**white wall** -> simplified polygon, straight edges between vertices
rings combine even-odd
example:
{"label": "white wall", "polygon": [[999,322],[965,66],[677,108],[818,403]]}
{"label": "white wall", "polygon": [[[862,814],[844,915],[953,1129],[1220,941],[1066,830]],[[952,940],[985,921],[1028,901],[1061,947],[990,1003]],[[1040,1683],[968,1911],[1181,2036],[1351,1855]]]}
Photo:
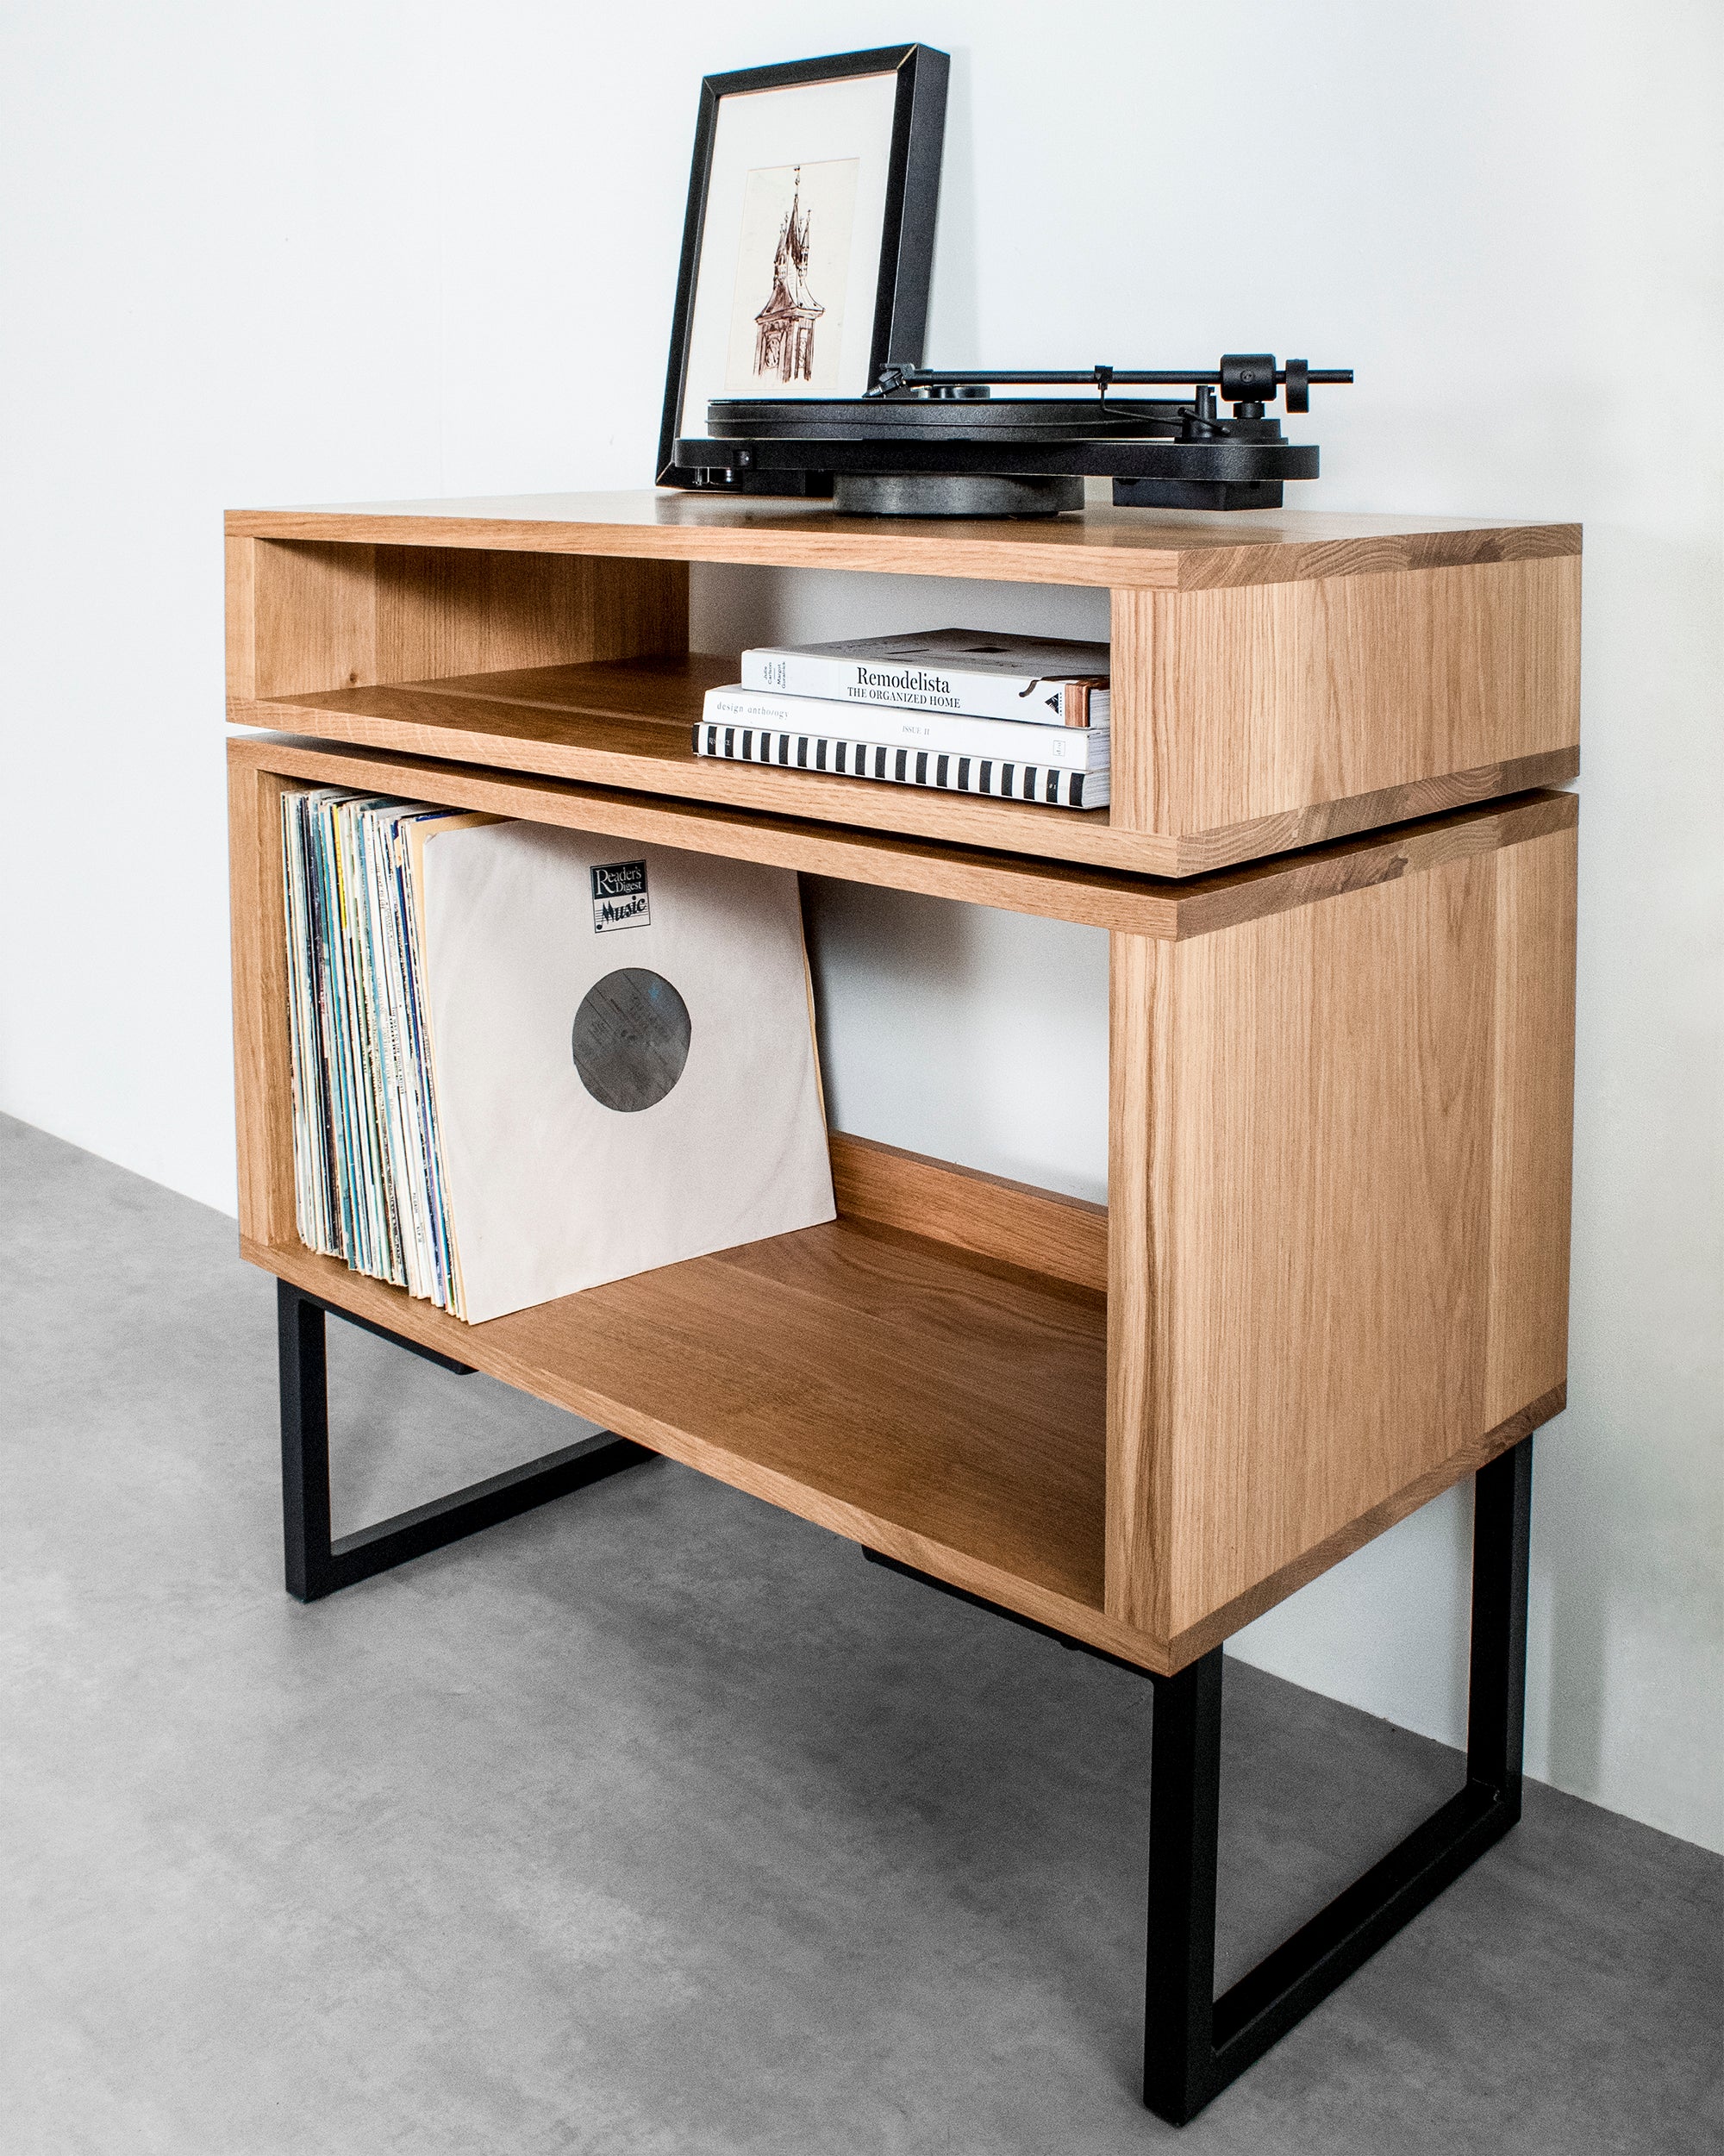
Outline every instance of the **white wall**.
{"label": "white wall", "polygon": [[[295,0],[251,10],[204,0],[9,9],[0,62],[0,589],[5,601],[5,834],[0,859],[0,1106],[215,1204],[231,1205],[220,744],[220,509],[240,503],[634,484],[649,475],[697,78],[703,72],[920,34],[954,54],[931,359],[1051,364],[1204,361],[1222,347],[1289,350],[1359,370],[1309,421],[1329,476],[1300,495],[1311,506],[1584,519],[1587,534],[1581,983],[1571,1408],[1539,1444],[1529,1765],[1558,1784],[1693,1838],[1724,1843],[1720,1766],[1720,766],[1718,10],[1706,0],[1642,6],[1249,0],[1202,17],[1175,4],[803,6],[765,0],[619,9],[529,0]],[[851,1127],[1095,1195],[1102,1183],[1103,956],[1081,931],[829,890],[818,911],[835,1101]],[[1466,1516],[1459,1497],[1430,1507],[1240,1638],[1251,1658],[1420,1728],[1459,1735]],[[1092,594],[970,591],[704,573],[696,595],[703,641],[734,645],[739,628],[1013,618],[1102,630]]]}

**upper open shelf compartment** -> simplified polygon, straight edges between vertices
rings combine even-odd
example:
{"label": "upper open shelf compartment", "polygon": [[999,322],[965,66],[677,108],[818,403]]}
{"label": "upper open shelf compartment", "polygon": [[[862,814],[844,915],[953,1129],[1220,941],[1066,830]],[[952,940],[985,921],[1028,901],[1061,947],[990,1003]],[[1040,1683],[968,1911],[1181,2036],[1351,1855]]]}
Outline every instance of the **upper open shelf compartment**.
{"label": "upper open shelf compartment", "polygon": [[[1142,876],[1188,878],[1572,778],[1578,769],[1578,533],[1572,528],[1256,514],[1236,518],[1097,510],[1053,523],[948,527],[652,495],[234,515],[228,540],[228,716],[234,722],[373,748]],[[1112,808],[1084,812],[697,759],[690,737],[705,687],[734,673],[734,662],[688,654],[688,566],[691,559],[1112,585]]]}
{"label": "upper open shelf compartment", "polygon": [[739,658],[686,654],[526,669],[327,692],[278,701],[234,716],[325,740],[816,821],[936,839],[943,842],[1140,872],[1148,866],[1140,838],[1111,831],[1109,810],[1078,811],[697,757],[690,744],[706,689],[737,681]]}

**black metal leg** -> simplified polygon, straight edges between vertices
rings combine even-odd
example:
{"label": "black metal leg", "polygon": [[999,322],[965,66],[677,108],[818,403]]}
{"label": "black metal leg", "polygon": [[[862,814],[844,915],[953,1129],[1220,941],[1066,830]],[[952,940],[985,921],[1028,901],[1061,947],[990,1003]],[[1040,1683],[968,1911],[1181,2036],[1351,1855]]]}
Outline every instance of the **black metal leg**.
{"label": "black metal leg", "polygon": [[1532,1450],[1530,1435],[1476,1476],[1467,1784],[1429,1819],[1220,1998],[1212,1997],[1223,1659],[1219,1647],[1172,1678],[1154,1678],[1144,2095],[1147,2108],[1175,2125],[1187,2122],[1371,1956],[1518,1820],[1521,1809]]}
{"label": "black metal leg", "polygon": [[278,1318],[285,1585],[288,1592],[303,1603],[330,1591],[330,1499],[324,1312],[322,1307],[278,1279]]}
{"label": "black metal leg", "polygon": [[1468,1779],[1496,1790],[1516,1822],[1520,1816],[1523,1750],[1533,1440],[1530,1436],[1480,1471],[1475,1479],[1472,1620],[1469,1680]]}
{"label": "black metal leg", "polygon": [[1173,1677],[1155,1684],[1151,1791],[1151,1834],[1146,1997],[1145,2103],[1163,2117],[1181,2122],[1199,2109],[1210,2093],[1206,2079],[1214,2049],[1214,1978],[1222,1696],[1222,1652],[1219,1647]]}
{"label": "black metal leg", "polygon": [[288,1592],[303,1603],[315,1600],[654,1456],[649,1450],[621,1437],[588,1440],[336,1540],[331,1536],[325,1315],[334,1314],[457,1374],[471,1374],[469,1367],[354,1317],[278,1280],[278,1302],[285,1583]]}

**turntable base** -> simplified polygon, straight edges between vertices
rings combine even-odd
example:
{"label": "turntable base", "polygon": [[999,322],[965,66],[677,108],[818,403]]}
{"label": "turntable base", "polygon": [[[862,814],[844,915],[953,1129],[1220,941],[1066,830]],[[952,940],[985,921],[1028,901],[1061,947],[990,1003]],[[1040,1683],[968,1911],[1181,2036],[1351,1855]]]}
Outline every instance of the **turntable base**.
{"label": "turntable base", "polygon": [[[912,366],[887,366],[864,396],[723,397],[708,401],[706,434],[680,438],[660,478],[703,491],[832,499],[837,512],[880,516],[1003,520],[1052,517],[1083,508],[1085,476],[1111,478],[1115,505],[1219,510],[1279,509],[1285,483],[1316,478],[1320,462],[1316,445],[1288,441],[1267,406],[1283,391],[1289,413],[1309,411],[1311,384],[1347,384],[1352,373],[1259,354],[1225,354],[1215,370],[1119,370],[933,372]],[[1189,398],[1139,396],[1138,389],[1189,388]],[[1090,397],[1046,395],[1044,391],[1087,387]]]}
{"label": "turntable base", "polygon": [[905,516],[992,519],[1050,516],[1084,508],[1084,485],[1081,477],[1020,477],[973,473],[914,473],[840,472],[834,476],[834,508],[841,512]]}

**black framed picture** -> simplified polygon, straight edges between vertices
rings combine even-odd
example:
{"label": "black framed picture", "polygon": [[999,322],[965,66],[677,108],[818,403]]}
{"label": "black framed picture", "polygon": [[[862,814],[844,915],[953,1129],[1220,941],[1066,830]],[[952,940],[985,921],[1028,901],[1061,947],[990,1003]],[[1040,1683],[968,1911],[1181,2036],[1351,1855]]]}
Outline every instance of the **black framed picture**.
{"label": "black framed picture", "polygon": [[[766,491],[757,478],[679,464],[677,442],[706,435],[708,401],[726,396],[843,397],[864,395],[888,363],[921,364],[934,238],[949,61],[944,52],[915,43],[706,77],[702,87],[658,459],[659,484]],[[792,474],[771,481],[772,491],[788,491]]]}

